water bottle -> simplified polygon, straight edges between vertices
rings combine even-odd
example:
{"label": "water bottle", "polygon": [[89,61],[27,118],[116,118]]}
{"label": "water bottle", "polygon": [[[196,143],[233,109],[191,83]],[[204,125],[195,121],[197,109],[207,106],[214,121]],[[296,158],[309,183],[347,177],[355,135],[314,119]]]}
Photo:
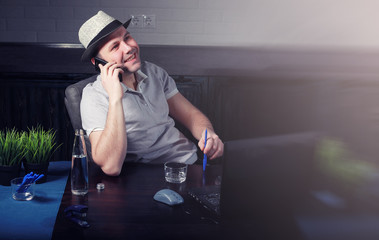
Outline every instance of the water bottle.
{"label": "water bottle", "polygon": [[84,133],[82,129],[75,129],[75,135],[72,154],[71,177],[71,190],[72,194],[77,195],[84,195],[88,193],[88,165],[86,147],[84,137]]}

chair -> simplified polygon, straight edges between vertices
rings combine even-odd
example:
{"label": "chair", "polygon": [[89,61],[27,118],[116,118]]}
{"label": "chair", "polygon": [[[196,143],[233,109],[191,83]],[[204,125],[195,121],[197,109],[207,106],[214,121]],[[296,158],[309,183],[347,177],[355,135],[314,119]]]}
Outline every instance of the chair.
{"label": "chair", "polygon": [[[80,104],[82,97],[82,93],[83,89],[87,84],[95,81],[97,77],[97,75],[95,75],[91,77],[80,81],[74,84],[68,86],[65,90],[65,98],[64,100],[67,111],[68,112],[73,129],[83,129],[82,124],[80,112]],[[89,140],[88,136],[85,135],[85,139],[87,150],[87,154],[89,158],[89,160],[92,160],[91,149],[90,141]]]}

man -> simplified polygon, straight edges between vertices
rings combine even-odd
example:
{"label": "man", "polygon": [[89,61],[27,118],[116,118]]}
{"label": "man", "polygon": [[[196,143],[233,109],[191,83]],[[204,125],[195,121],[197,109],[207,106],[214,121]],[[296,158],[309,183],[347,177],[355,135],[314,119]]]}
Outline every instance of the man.
{"label": "man", "polygon": [[[198,144],[201,150],[211,159],[219,157],[223,154],[223,144],[215,132],[209,120],[178,92],[174,80],[161,68],[149,62],[141,62],[139,46],[127,30],[130,20],[123,24],[102,11],[100,11],[84,23],[79,30],[79,37],[80,41],[86,49],[82,56],[82,61],[90,61],[95,65],[95,57],[105,60],[106,64],[99,64],[100,74],[95,82],[87,85],[84,89],[80,108],[83,126],[89,136],[92,149],[92,157],[95,163],[99,165],[106,174],[115,176],[119,175],[124,161],[132,161],[158,163],[170,161],[184,162],[188,164],[194,163],[197,159],[196,146],[174,127],[174,121],[171,117],[177,120],[190,130],[194,137],[199,140]],[[204,150],[204,136],[207,128],[207,143]]]}

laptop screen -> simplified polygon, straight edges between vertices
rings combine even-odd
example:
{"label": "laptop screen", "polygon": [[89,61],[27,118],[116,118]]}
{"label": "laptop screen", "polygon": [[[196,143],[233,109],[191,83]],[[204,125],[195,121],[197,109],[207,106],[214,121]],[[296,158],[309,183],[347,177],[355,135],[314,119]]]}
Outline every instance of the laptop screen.
{"label": "laptop screen", "polygon": [[313,133],[298,133],[285,135],[230,141],[225,143],[225,151],[223,162],[223,175],[222,177],[220,207],[222,220],[238,224],[243,223],[252,223],[255,227],[264,228],[276,226],[280,226],[280,229],[275,230],[278,236],[286,231],[285,236],[293,236],[297,234],[292,212],[294,207],[307,195],[310,185],[314,161],[313,160],[316,145],[320,135]]}

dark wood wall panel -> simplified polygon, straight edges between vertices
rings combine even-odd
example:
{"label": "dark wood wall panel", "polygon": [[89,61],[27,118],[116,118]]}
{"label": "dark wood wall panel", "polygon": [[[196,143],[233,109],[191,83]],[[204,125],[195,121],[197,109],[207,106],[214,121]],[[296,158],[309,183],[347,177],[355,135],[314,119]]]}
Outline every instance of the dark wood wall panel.
{"label": "dark wood wall panel", "polygon": [[186,98],[190,100],[192,104],[193,104],[203,112],[207,112],[207,108],[208,104],[207,105],[208,83],[208,77],[188,76],[172,76],[174,79],[177,85],[178,89]]}
{"label": "dark wood wall panel", "polygon": [[0,119],[0,129],[10,128],[14,128],[25,131],[32,127],[40,125],[46,129],[52,129],[56,130],[56,135],[57,143],[62,145],[54,156],[54,160],[70,160],[73,137],[73,131],[64,103],[64,91],[67,86],[77,81],[81,78],[88,75],[80,75],[82,76],[73,75],[70,79],[62,80],[55,78],[61,78],[61,75],[51,74],[53,75],[24,74],[20,75],[14,74],[0,74],[0,111],[3,115]]}
{"label": "dark wood wall panel", "polygon": [[[376,157],[379,143],[379,54],[375,52],[303,50],[299,49],[264,49],[188,46],[141,46],[141,58],[161,66],[175,79],[180,92],[211,119],[216,131],[223,141],[304,131],[322,131],[351,143],[354,149]],[[79,44],[7,43],[0,43],[0,56],[8,56],[0,59],[0,129],[15,127],[24,130],[37,124],[57,130],[57,141],[64,144],[55,156],[55,160],[66,160],[70,158],[73,136],[73,130],[64,103],[64,89],[69,85],[95,74],[93,67],[89,62],[79,62],[83,49]],[[184,134],[195,141],[184,127],[177,124]]]}
{"label": "dark wood wall panel", "polygon": [[235,78],[227,77],[211,78],[210,95],[210,100],[212,107],[208,109],[210,116],[215,125],[215,128],[224,139],[228,140],[288,133],[306,131],[310,131],[314,126],[315,93],[317,95],[317,88],[314,88],[314,82],[294,79],[288,79],[284,81],[281,79],[266,79],[251,76]]}

